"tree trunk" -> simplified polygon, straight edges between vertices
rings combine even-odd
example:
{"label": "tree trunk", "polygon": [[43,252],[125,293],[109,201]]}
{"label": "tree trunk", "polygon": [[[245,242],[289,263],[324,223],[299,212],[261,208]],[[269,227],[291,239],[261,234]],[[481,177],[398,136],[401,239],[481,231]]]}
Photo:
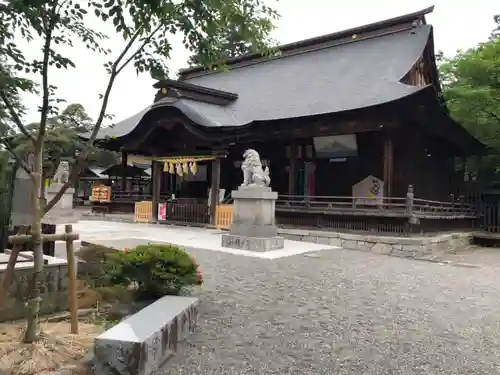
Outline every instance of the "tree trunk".
{"label": "tree trunk", "polygon": [[28,303],[28,307],[27,326],[24,338],[24,342],[29,343],[36,341],[38,337],[37,326],[40,309],[40,281],[44,266],[42,242],[41,238],[42,230],[41,219],[43,196],[41,195],[42,191],[43,159],[42,157],[43,143],[43,139],[42,142],[37,142],[34,153],[34,160],[33,173],[34,181],[32,193],[33,207],[33,219],[31,228],[34,264],[33,273],[30,285],[30,295]]}

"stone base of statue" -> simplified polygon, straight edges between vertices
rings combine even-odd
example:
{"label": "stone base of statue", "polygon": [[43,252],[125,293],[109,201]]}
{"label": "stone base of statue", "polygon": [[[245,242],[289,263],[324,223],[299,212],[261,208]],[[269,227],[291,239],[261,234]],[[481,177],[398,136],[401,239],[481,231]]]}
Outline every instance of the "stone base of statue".
{"label": "stone base of statue", "polygon": [[[78,222],[79,218],[74,209],[73,208],[73,202],[74,188],[68,188],[61,198],[51,210],[46,214],[42,220],[44,224],[53,224],[57,225],[62,224],[70,224]],[[62,183],[51,183],[51,185],[47,188],[46,193],[47,202],[50,202],[54,196],[58,193],[63,185]]]}
{"label": "stone base of statue", "polygon": [[222,235],[222,246],[232,248],[255,251],[266,251],[284,248],[284,238],[277,236],[277,229],[275,225],[275,204],[277,197],[277,193],[272,191],[270,187],[249,186],[240,186],[238,190],[232,191],[232,198],[234,199],[233,212],[233,221],[230,229],[230,233]]}

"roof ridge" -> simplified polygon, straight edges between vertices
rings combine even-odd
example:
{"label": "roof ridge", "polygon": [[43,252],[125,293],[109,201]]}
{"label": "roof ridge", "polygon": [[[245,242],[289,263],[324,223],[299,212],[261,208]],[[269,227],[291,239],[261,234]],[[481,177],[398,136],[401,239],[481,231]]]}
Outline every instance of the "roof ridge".
{"label": "roof ridge", "polygon": [[[425,24],[425,15],[433,12],[434,6],[429,7],[415,12],[392,18],[339,31],[282,45],[276,48],[283,53],[289,52],[289,54],[281,57],[294,55],[293,51],[302,48],[315,46],[347,37],[363,33],[372,32],[386,28],[403,24],[420,18]],[[183,80],[191,78],[198,75],[197,73],[208,74],[218,73],[220,70],[208,71],[202,66],[191,67],[179,70],[179,80]],[[233,66],[243,62],[248,62],[267,58],[259,53],[250,53],[241,56],[229,59],[225,64],[229,69]],[[386,35],[385,34],[373,35],[372,37]]]}

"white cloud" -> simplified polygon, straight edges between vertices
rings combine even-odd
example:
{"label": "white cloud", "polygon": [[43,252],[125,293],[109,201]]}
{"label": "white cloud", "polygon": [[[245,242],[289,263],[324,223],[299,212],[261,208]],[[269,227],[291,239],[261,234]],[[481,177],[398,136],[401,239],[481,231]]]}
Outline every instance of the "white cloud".
{"label": "white cloud", "polygon": [[[281,15],[274,36],[280,43],[286,43],[333,32],[401,15],[425,8],[433,4],[428,0],[399,1],[393,0],[359,0],[351,2],[328,0],[281,0],[276,8]],[[495,13],[500,13],[500,7],[497,0],[456,1],[450,0],[435,0],[436,10],[426,18],[435,28],[435,47],[450,56],[458,49],[466,49],[486,39],[494,26],[492,18]],[[82,46],[78,46],[67,52],[78,67],[66,71],[53,69],[50,73],[50,83],[59,87],[58,95],[69,103],[82,103],[92,117],[96,118],[101,105],[98,94],[103,92],[107,81],[106,74],[102,65],[107,59],[88,51]],[[117,79],[107,112],[115,115],[117,121],[132,115],[152,103],[155,91],[152,87],[153,81],[147,73],[138,77],[130,66]],[[172,40],[173,50],[169,66],[172,74],[185,66],[189,55],[184,49],[180,40]],[[33,97],[26,97],[26,103],[30,109],[26,121],[37,121],[39,117],[37,110],[41,99]],[[109,41],[116,51],[124,44],[120,37],[116,35]],[[30,53],[36,53],[41,49],[30,43]]]}

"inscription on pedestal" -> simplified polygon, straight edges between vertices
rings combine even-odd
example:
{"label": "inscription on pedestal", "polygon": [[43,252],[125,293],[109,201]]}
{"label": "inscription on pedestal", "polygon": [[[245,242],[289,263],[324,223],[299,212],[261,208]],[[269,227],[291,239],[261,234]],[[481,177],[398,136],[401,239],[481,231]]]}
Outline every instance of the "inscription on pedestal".
{"label": "inscription on pedestal", "polygon": [[229,234],[222,234],[222,246],[244,250],[257,251],[266,251],[280,249],[284,247],[284,237],[270,237],[266,238],[258,237],[252,237]]}

